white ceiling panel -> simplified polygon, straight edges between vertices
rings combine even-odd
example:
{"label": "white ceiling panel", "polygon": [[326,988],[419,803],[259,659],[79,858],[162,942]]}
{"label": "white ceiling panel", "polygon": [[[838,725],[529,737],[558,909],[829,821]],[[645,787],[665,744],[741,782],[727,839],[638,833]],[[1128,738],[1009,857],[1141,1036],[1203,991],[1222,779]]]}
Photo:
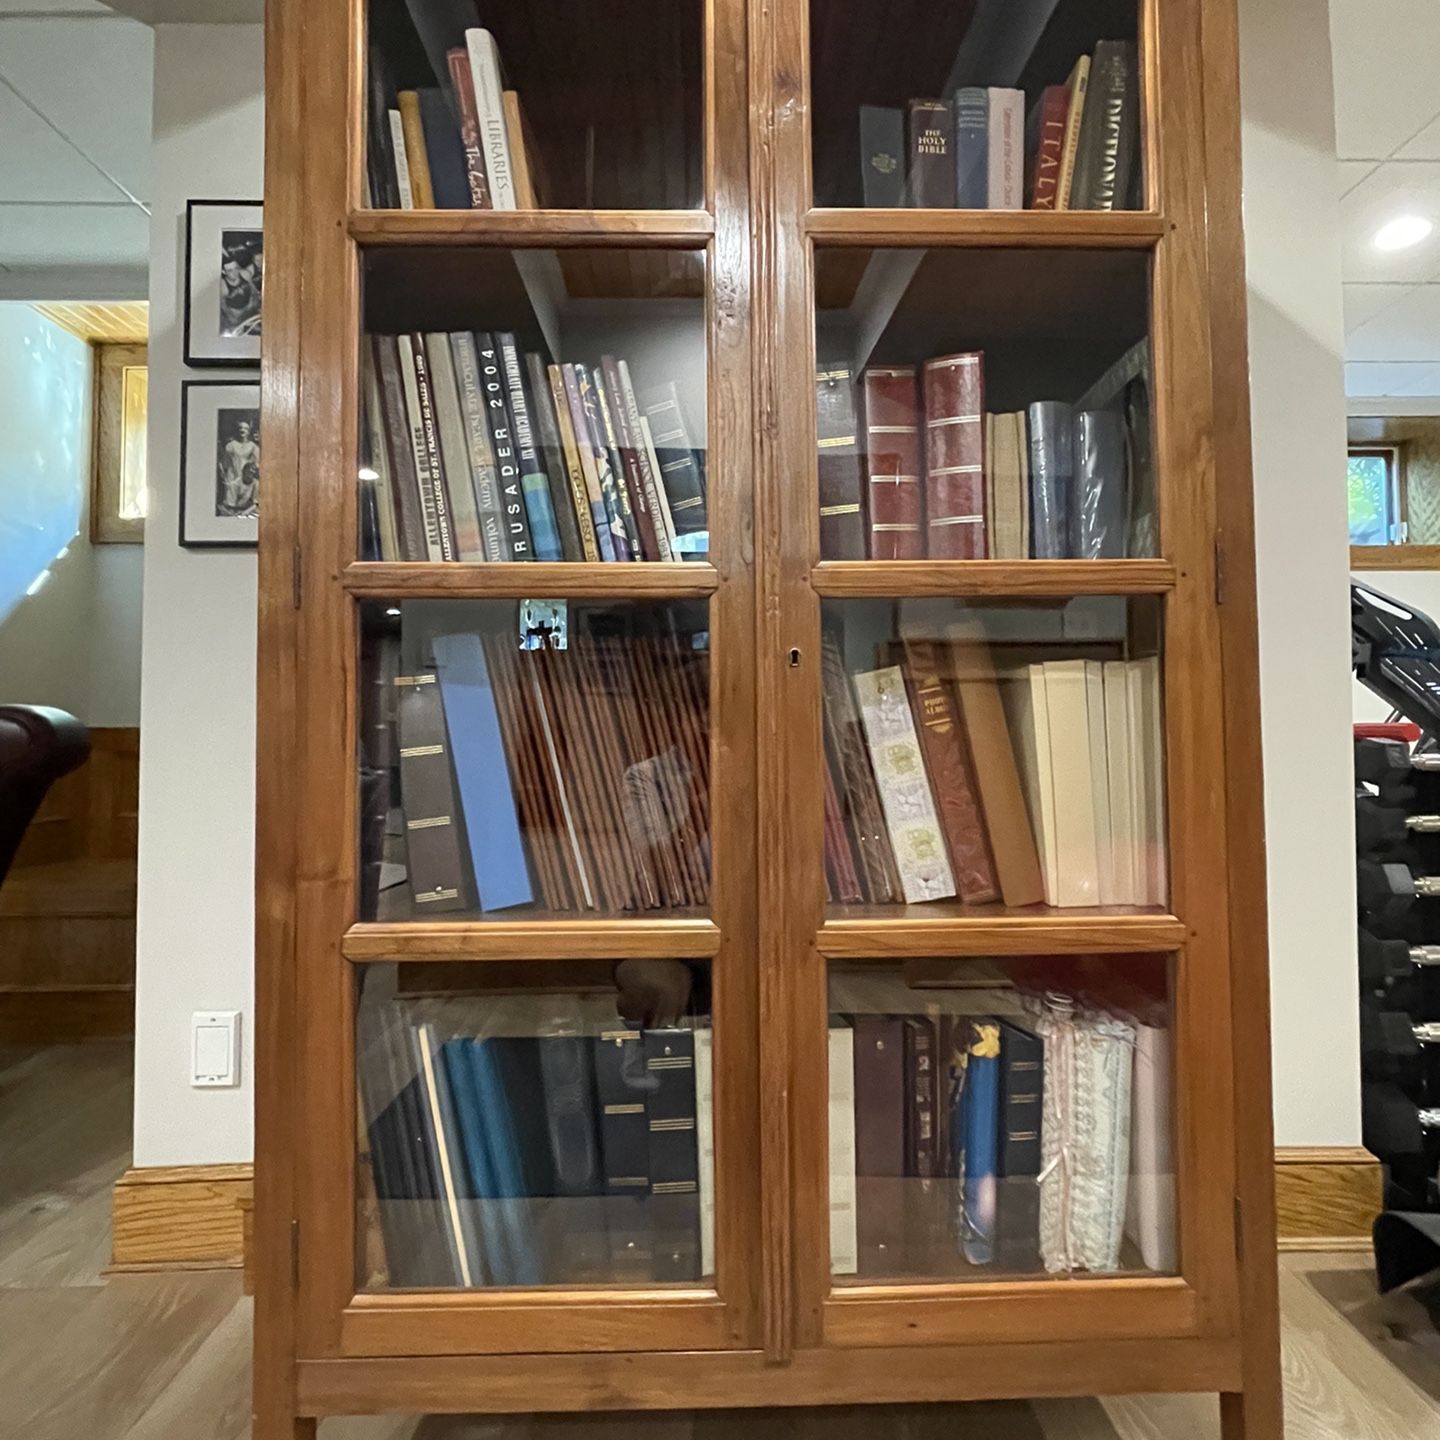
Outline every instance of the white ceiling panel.
{"label": "white ceiling panel", "polygon": [[1377,315],[1347,334],[1345,352],[1348,360],[1365,362],[1426,362],[1440,367],[1440,285],[1416,286]]}
{"label": "white ceiling panel", "polygon": [[[0,85],[0,169],[0,199],[32,202],[61,201],[108,201],[122,199],[122,194],[6,87]],[[13,22],[0,20],[5,29]],[[0,39],[0,57],[5,54]]]}
{"label": "white ceiling panel", "polygon": [[1379,162],[1367,160],[1342,160],[1338,162],[1339,182],[1339,194],[1343,197],[1374,172],[1378,167]]}
{"label": "white ceiling panel", "polygon": [[1351,283],[1344,285],[1344,316],[1346,337],[1385,311],[1392,305],[1418,288],[1409,284]]}
{"label": "white ceiling panel", "polygon": [[137,198],[148,199],[153,55],[153,30],[136,21],[114,16],[101,20],[82,19],[4,20],[0,48],[0,71],[15,89],[37,106],[68,139]]}
{"label": "white ceiling panel", "polygon": [[79,12],[91,12],[103,16],[111,14],[111,7],[96,0],[0,0],[0,17],[16,14],[30,15],[43,12],[48,13],[71,14]]}
{"label": "white ceiling panel", "polygon": [[[1418,282],[1430,279],[1440,273],[1440,162],[1390,162],[1381,166],[1341,199],[1342,241],[1342,273],[1346,281]],[[1434,220],[1436,229],[1426,241],[1405,251],[1384,253],[1374,249],[1373,237],[1383,224],[1403,214],[1419,214]]]}
{"label": "white ceiling panel", "polygon": [[1430,363],[1392,364],[1346,363],[1345,370],[1346,396],[1379,397],[1394,395],[1415,395],[1436,393],[1437,382],[1440,382],[1440,366]]}
{"label": "white ceiling panel", "polygon": [[[1437,117],[1436,77],[1440,67],[1440,5],[1433,0],[1330,0],[1330,20],[1337,103],[1338,154],[1345,159],[1386,159],[1426,127]],[[1304,83],[1304,77],[1293,77],[1292,83]]]}
{"label": "white ceiling panel", "polygon": [[[1440,111],[1436,117],[1422,130],[1396,152],[1396,158],[1406,160],[1440,160]],[[1435,61],[1437,72],[1440,72],[1440,58]]]}
{"label": "white ceiling panel", "polygon": [[16,269],[70,265],[93,267],[145,263],[149,248],[149,217],[134,205],[122,204],[98,206],[7,205],[0,208],[0,266]]}

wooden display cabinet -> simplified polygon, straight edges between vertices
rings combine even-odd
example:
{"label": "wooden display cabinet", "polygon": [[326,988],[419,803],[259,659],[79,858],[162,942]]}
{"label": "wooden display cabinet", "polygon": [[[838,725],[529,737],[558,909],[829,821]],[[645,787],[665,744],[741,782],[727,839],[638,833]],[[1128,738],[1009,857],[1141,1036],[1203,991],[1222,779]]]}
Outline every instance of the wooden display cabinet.
{"label": "wooden display cabinet", "polygon": [[[839,0],[554,0],[482,9],[528,109],[540,204],[520,210],[372,208],[367,156],[368,63],[382,52],[401,86],[430,83],[462,4],[365,0],[269,0],[259,708],[255,1432],[258,1440],[313,1435],[317,1417],[349,1414],[738,1407],[1215,1391],[1232,1440],[1280,1440],[1280,1415],[1234,7],[1230,0],[1044,0],[1008,6]],[[1097,964],[1140,976],[1162,1006],[1173,1049],[1173,1201],[1180,1239],[1171,1263],[1147,1266],[1132,1244],[1103,1271],[971,1264],[947,1241],[843,1264],[833,1253],[827,1015],[884,1016],[964,989],[969,965],[1004,985],[1081,988]],[[368,1192],[367,1014],[448,1015],[458,1002],[484,1018],[538,997],[612,1011],[625,961],[683,968],[713,1049],[713,1245],[679,1277],[581,1253],[519,1282],[494,1268],[443,1284],[374,1254],[383,1201]],[[689,879],[653,895],[428,914],[367,890],[363,728],[377,636],[398,635],[402,655],[457,618],[501,645],[527,599],[565,602],[581,651],[593,636],[681,635],[695,710],[675,722],[696,743]],[[1034,658],[1149,659],[1164,682],[1154,761],[1168,860],[1149,903],[1090,907],[827,900],[822,635],[883,649],[961,617]],[[361,558],[367,335],[477,328],[513,331],[557,361],[626,347],[696,397],[708,500],[709,552],[667,562],[446,562]],[[1155,550],[1115,559],[878,560],[821,558],[814,372],[835,344],[859,367],[984,347],[996,408],[1016,411],[1048,391],[1072,398],[1127,347],[1149,338],[1157,532]],[[1139,54],[1141,209],[1110,211],[863,209],[853,120],[860,104],[896,106],[964,79],[1042,89],[1103,38],[1130,39]],[[584,1234],[565,1202],[550,1249]],[[433,16],[442,42],[408,29],[412,12]],[[581,834],[597,866],[607,839]]]}

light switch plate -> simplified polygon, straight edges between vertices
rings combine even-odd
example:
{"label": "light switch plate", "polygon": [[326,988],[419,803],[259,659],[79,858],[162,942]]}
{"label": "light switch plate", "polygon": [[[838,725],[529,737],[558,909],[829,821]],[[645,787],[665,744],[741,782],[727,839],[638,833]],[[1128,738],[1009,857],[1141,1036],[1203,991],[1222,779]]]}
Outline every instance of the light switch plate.
{"label": "light switch plate", "polygon": [[197,1088],[232,1088],[240,1085],[241,1029],[241,1012],[233,1010],[216,1012],[192,1012],[192,1053],[191,1086]]}

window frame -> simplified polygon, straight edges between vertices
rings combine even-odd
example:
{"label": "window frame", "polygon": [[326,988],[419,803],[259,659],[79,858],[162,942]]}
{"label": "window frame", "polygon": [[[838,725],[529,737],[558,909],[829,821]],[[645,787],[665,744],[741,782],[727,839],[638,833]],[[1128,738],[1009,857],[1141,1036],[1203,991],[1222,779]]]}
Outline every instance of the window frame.
{"label": "window frame", "polygon": [[94,394],[89,532],[92,544],[138,544],[145,539],[145,517],[126,518],[119,515],[122,468],[126,445],[124,402],[124,372],[139,365],[148,370],[148,345],[92,341],[94,356],[93,384]]}

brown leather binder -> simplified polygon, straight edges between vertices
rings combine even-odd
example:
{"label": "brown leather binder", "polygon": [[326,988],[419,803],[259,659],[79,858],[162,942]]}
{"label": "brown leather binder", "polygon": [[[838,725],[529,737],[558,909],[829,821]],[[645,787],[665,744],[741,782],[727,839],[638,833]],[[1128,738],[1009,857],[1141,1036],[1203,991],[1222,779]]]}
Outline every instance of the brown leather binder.
{"label": "brown leather binder", "polygon": [[972,559],[987,558],[984,467],[984,404],[983,355],[977,351],[935,358],[925,363],[923,374],[925,421],[925,497],[928,557],[935,559]]}
{"label": "brown leather binder", "polygon": [[925,557],[924,508],[920,415],[916,373],[913,367],[883,369],[874,367],[863,372],[864,426],[868,464],[868,502],[870,529],[869,557],[878,560],[916,559]]}

